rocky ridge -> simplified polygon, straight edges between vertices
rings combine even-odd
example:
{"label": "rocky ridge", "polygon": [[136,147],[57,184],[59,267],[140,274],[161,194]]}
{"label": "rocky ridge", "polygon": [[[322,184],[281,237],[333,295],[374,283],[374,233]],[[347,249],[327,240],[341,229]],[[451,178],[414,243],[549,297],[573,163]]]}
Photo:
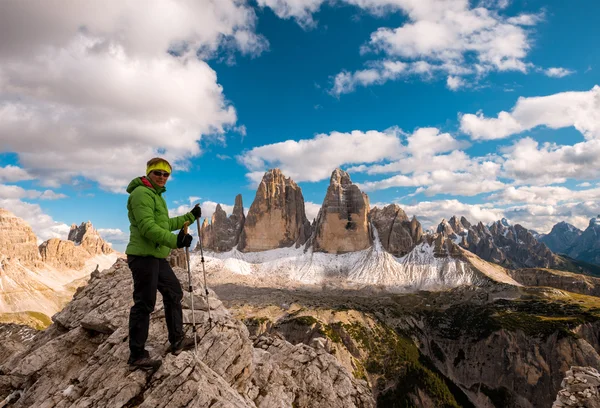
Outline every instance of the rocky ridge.
{"label": "rocky ridge", "polygon": [[574,366],[567,372],[565,377],[561,384],[562,389],[559,391],[556,399],[551,408],[579,407],[592,408],[600,408],[600,374],[595,368],[589,367],[580,367]]}
{"label": "rocky ridge", "polygon": [[243,207],[242,196],[238,194],[235,199],[235,202],[232,214],[228,218],[226,213],[222,208],[220,204],[217,204],[215,211],[212,216],[210,225],[206,217],[202,225],[200,232],[204,248],[210,250],[217,252],[226,252],[237,246],[245,223],[245,217]]}
{"label": "rocky ridge", "polygon": [[542,242],[547,245],[549,249],[556,253],[567,253],[569,249],[577,239],[581,236],[582,232],[581,230],[570,224],[565,222],[559,222],[553,226],[551,232],[540,237],[538,241]]}
{"label": "rocky ridge", "polygon": [[411,251],[420,242],[423,235],[423,230],[418,220],[413,216],[412,220],[409,220],[405,212],[396,204],[391,204],[381,209],[376,207],[370,210],[369,215],[370,221],[377,231],[378,237],[384,249],[395,256],[402,257]]}
{"label": "rocky ridge", "polygon": [[[126,362],[128,356],[127,325],[132,283],[131,274],[125,262],[119,260],[110,269],[92,274],[89,284],[76,293],[72,302],[53,318],[55,324],[36,335],[27,349],[0,362],[0,399],[13,398],[12,407],[88,407],[92,406],[131,407],[278,407],[285,406],[308,407],[320,406],[343,407],[374,407],[373,398],[365,382],[356,379],[331,355],[323,350],[303,345],[293,345],[280,338],[263,335],[252,341],[245,326],[231,316],[213,292],[209,291],[212,326],[208,323],[208,307],[198,280],[194,285],[194,305],[198,335],[198,353],[184,352],[177,356],[165,355],[160,369],[154,375],[139,370],[129,372]],[[152,356],[163,357],[168,343],[163,309],[160,305],[150,319],[150,333],[147,348]],[[184,323],[189,324],[191,318],[190,301],[187,294],[184,298]],[[184,270],[176,269],[179,279],[184,279]]]}
{"label": "rocky ridge", "polygon": [[107,243],[99,235],[89,222],[71,229],[70,237],[78,242],[70,240],[50,239],[37,246],[37,238],[27,223],[6,210],[0,209],[0,290],[0,313],[11,313],[31,311],[40,312],[50,316],[60,310],[73,293],[72,283],[88,275],[96,265],[108,266],[114,262],[117,256]]}
{"label": "rocky ridge", "polygon": [[312,246],[314,250],[337,254],[363,250],[371,246],[372,242],[370,227],[368,216],[370,208],[368,196],[362,192],[351,180],[348,174],[340,169],[335,169],[331,176],[329,186],[321,208],[317,217],[314,236],[312,240]]}
{"label": "rocky ridge", "polygon": [[299,246],[304,245],[311,235],[311,226],[305,214],[304,200],[301,189],[293,180],[284,176],[279,169],[273,169],[266,172],[257,190],[255,198],[246,217],[239,240],[238,249],[245,252],[251,252],[262,251],[295,245]]}
{"label": "rocky ridge", "polygon": [[583,261],[595,264],[600,266],[600,215],[596,218],[591,218],[588,226],[577,239],[575,239],[569,248],[567,254],[571,257]]}
{"label": "rocky ridge", "polygon": [[506,219],[494,222],[489,227],[480,222],[475,226],[463,217],[459,220],[454,215],[449,222],[444,220],[438,225],[437,232],[446,236],[462,247],[472,252],[483,259],[511,269],[524,268],[557,268],[561,266],[561,260],[544,244],[537,241],[530,231],[518,224],[511,226]]}

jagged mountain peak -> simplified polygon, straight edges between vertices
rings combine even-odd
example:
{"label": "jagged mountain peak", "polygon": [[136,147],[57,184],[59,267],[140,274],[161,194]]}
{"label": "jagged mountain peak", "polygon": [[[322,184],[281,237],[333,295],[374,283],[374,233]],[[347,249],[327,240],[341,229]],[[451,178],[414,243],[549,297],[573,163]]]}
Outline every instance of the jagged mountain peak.
{"label": "jagged mountain peak", "polygon": [[[290,178],[286,178],[279,169],[273,169],[266,172],[258,188],[254,199],[247,215],[244,219],[238,246],[240,250],[247,252],[261,251],[294,245],[303,245],[311,235],[312,231],[310,223],[306,217],[304,201],[301,188]],[[243,211],[238,211],[242,216]],[[240,199],[240,210],[241,210],[241,197]]]}
{"label": "jagged mountain peak", "polygon": [[358,186],[351,181],[348,173],[338,168],[333,171],[327,191],[316,221],[314,236],[312,241],[313,247],[316,251],[323,251],[331,253],[341,253],[358,251],[369,247],[372,243],[368,219],[370,207],[368,196],[360,190]]}
{"label": "jagged mountain peak", "polygon": [[330,184],[350,185],[353,184],[350,177],[348,173],[343,170],[339,168],[337,168],[333,170],[333,171],[330,178]]}

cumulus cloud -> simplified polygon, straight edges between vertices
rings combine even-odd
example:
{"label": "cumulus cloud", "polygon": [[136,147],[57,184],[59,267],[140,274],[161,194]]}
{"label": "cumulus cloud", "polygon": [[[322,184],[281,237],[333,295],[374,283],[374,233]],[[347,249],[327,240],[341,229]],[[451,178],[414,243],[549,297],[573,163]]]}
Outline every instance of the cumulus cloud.
{"label": "cumulus cloud", "polygon": [[[0,16],[0,135],[3,150],[17,153],[24,170],[47,186],[55,186],[69,182],[73,176],[82,176],[97,182],[105,189],[119,192],[143,168],[147,158],[160,154],[182,168],[186,168],[186,160],[200,153],[198,142],[202,135],[220,134],[236,125],[236,111],[226,100],[214,70],[196,56],[211,57],[221,48],[256,55],[267,47],[266,40],[255,33],[256,15],[250,6],[234,0],[211,1],[204,0],[195,2],[150,2],[140,9],[125,2],[101,10],[85,2],[70,3],[62,7],[54,3],[11,2],[3,6]],[[29,24],[19,23],[26,18]]]}
{"label": "cumulus cloud", "polygon": [[8,185],[0,184],[0,197],[7,199],[31,199],[52,200],[66,198],[67,196],[61,193],[57,193],[51,190],[46,190],[42,191],[36,190],[27,190],[19,186],[13,185]]}
{"label": "cumulus cloud", "polygon": [[11,165],[8,165],[4,167],[0,167],[0,183],[7,183],[5,182],[11,183],[33,179],[34,177],[30,175],[27,171],[20,167]]}
{"label": "cumulus cloud", "polygon": [[[581,229],[585,229],[589,223],[589,219],[600,213],[600,205],[598,201],[571,202],[554,205],[527,204],[518,206],[502,207],[491,203],[481,204],[469,204],[456,200],[437,200],[435,201],[423,201],[417,204],[399,204],[409,217],[416,216],[425,229],[435,229],[442,219],[448,220],[451,216],[464,217],[473,224],[480,222],[487,225],[502,218],[507,218],[513,225],[518,224],[541,233],[548,233],[557,222],[565,221]],[[386,203],[377,203],[372,206],[384,207]]]}
{"label": "cumulus cloud", "polygon": [[458,196],[472,196],[501,189],[506,185],[504,183],[496,179],[500,166],[492,162],[487,161],[482,163],[473,163],[468,167],[467,171],[459,172],[455,172],[443,169],[435,170],[428,173],[417,174],[410,176],[402,175],[398,175],[377,181],[371,181],[358,184],[365,191],[372,191],[396,187],[418,187],[412,195],[423,193],[427,196],[433,196],[437,194],[446,194]]}
{"label": "cumulus cloud", "polygon": [[575,202],[600,201],[600,188],[595,188],[583,190],[574,190],[561,186],[526,186],[518,187],[510,186],[500,192],[490,195],[487,199],[497,205],[503,205],[519,203],[536,204],[543,203],[546,205],[555,205],[564,202]]}
{"label": "cumulus cloud", "polygon": [[374,131],[353,131],[349,133],[333,132],[329,134],[320,134],[311,139],[306,139],[298,141],[292,140],[253,148],[238,157],[238,161],[251,171],[246,176],[254,182],[258,183],[267,169],[272,168],[280,168],[284,174],[297,182],[306,181],[319,181],[329,178],[334,169],[345,164],[366,163],[376,162],[385,159],[393,159],[399,156],[403,149],[398,129],[390,129],[384,132]]}
{"label": "cumulus cloud", "polygon": [[111,244],[113,248],[123,252],[125,247],[129,240],[129,233],[125,232],[120,229],[116,228],[99,228],[97,230],[101,237],[107,242]]}
{"label": "cumulus cloud", "polygon": [[318,11],[320,7],[326,0],[257,0],[258,5],[262,7],[270,7],[279,18],[286,19],[294,18],[297,21],[299,25],[306,29],[314,27],[315,23],[313,19],[313,14]]}
{"label": "cumulus cloud", "polygon": [[466,84],[467,84],[465,80],[457,76],[448,76],[447,81],[447,87],[451,90],[455,91],[466,86]]}
{"label": "cumulus cloud", "polygon": [[575,71],[560,67],[556,67],[554,68],[549,68],[544,70],[544,74],[550,77],[561,78],[575,73]]}
{"label": "cumulus cloud", "polygon": [[313,203],[314,202],[305,202],[305,211],[307,219],[311,222],[315,219],[316,219],[319,211],[321,207],[321,205]]}
{"label": "cumulus cloud", "polygon": [[378,61],[370,64],[369,68],[351,73],[351,72],[344,71],[336,75],[334,79],[334,84],[330,93],[336,96],[347,93],[353,92],[357,86],[367,86],[375,84],[381,85],[390,80],[396,79],[403,75],[406,75],[414,72],[409,65],[399,61]]}
{"label": "cumulus cloud", "polygon": [[409,217],[416,216],[425,229],[436,227],[445,217],[446,221],[454,215],[459,217],[463,216],[468,219],[471,223],[477,223],[480,221],[486,224],[493,222],[503,217],[503,210],[484,205],[463,203],[458,200],[447,200],[423,201],[417,204],[411,205],[400,204]]}
{"label": "cumulus cloud", "polygon": [[583,230],[589,225],[589,219],[600,213],[600,205],[598,201],[595,201],[573,202],[556,205],[534,204],[528,204],[510,207],[504,210],[505,216],[514,224],[518,223],[527,228],[532,229],[540,233],[548,233],[557,222],[565,221]]}
{"label": "cumulus cloud", "polygon": [[[385,61],[403,64],[425,63],[429,67],[423,74],[427,76],[436,71],[447,74],[447,85],[449,89],[456,90],[467,85],[464,76],[470,76],[476,79],[493,71],[516,71],[526,73],[533,65],[525,60],[532,45],[531,27],[543,19],[542,14],[522,14],[506,18],[500,14],[503,4],[494,2],[484,2],[472,7],[468,1],[460,0],[441,1],[429,0],[343,0],[347,3],[352,4],[377,15],[401,12],[408,17],[408,21],[397,28],[381,27],[371,34],[368,42],[360,49],[363,54],[371,52],[385,55]],[[335,77],[332,93],[336,95],[354,90],[357,84],[365,86],[399,78],[401,74],[387,75],[386,69],[370,69],[353,72],[342,72]],[[382,62],[370,62],[372,66]],[[407,74],[408,70],[403,70],[402,74]]]}
{"label": "cumulus cloud", "polygon": [[54,238],[66,239],[70,230],[70,226],[64,223],[55,221],[52,217],[45,213],[38,204],[27,203],[16,198],[0,198],[0,208],[6,209],[14,214],[28,223],[38,238],[38,245],[47,239]]}
{"label": "cumulus cloud", "polygon": [[584,180],[591,180],[600,177],[600,139],[583,142],[572,145],[559,145],[552,143],[545,143],[541,145],[532,138],[527,137],[517,141],[510,146],[502,149],[504,159],[502,175],[514,180],[518,184],[537,184],[564,183],[567,179]]}
{"label": "cumulus cloud", "polygon": [[542,97],[520,97],[511,112],[500,111],[497,118],[487,118],[480,112],[476,114],[465,114],[460,116],[461,130],[475,140],[489,140],[505,138],[539,126],[544,126],[555,129],[573,126],[587,139],[600,139],[600,86],[596,85],[590,91],[574,92],[564,92]]}

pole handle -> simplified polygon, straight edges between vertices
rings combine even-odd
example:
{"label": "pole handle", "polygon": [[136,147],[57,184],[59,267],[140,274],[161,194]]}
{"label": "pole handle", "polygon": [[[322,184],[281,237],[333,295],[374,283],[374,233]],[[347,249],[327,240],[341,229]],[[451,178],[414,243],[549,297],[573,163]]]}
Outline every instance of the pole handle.
{"label": "pole handle", "polygon": [[188,231],[189,221],[185,221],[182,228],[184,233],[184,234],[188,234]]}

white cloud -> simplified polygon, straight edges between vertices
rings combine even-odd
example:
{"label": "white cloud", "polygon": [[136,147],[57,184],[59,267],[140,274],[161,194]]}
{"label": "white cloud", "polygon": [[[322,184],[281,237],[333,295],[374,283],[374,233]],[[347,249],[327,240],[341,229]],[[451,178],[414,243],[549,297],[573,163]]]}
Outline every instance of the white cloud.
{"label": "white cloud", "polygon": [[472,196],[483,193],[495,191],[504,188],[505,184],[495,179],[501,165],[488,161],[479,164],[475,163],[471,164],[467,171],[461,172],[455,172],[444,169],[435,170],[428,173],[418,174],[412,176],[398,175],[378,181],[371,181],[363,183],[358,183],[359,187],[365,191],[372,191],[396,187],[418,187],[412,195],[423,193],[427,196],[432,196],[438,194],[446,194],[458,196]]}
{"label": "white cloud", "polygon": [[299,25],[306,29],[313,27],[315,23],[312,15],[319,10],[320,7],[326,0],[257,0],[258,5],[262,7],[270,7],[277,16],[283,19],[295,18]]}
{"label": "white cloud", "polygon": [[524,138],[517,141],[512,145],[502,149],[505,161],[503,165],[502,175],[512,179],[519,184],[534,184],[564,183],[567,179],[584,180],[597,179],[600,175],[600,140],[591,140],[573,145],[559,145],[547,143],[540,146],[538,142],[531,138]]}
{"label": "white cloud", "polygon": [[353,131],[349,133],[332,132],[328,135],[320,134],[311,139],[306,139],[298,141],[290,140],[278,143],[256,147],[238,157],[239,161],[251,171],[246,176],[255,183],[260,182],[264,172],[270,168],[280,168],[284,174],[297,182],[306,181],[318,181],[329,178],[334,169],[345,164],[371,163],[386,159],[393,159],[399,156],[403,149],[399,136],[399,130],[394,128],[384,132],[374,131]]}
{"label": "white cloud", "polygon": [[600,139],[600,86],[596,85],[590,91],[574,92],[564,92],[542,97],[520,97],[510,113],[503,111],[499,113],[497,118],[486,118],[483,113],[473,114],[465,114],[460,116],[461,130],[476,140],[488,140],[505,138],[539,126],[544,126],[555,129],[573,126],[587,139]]}
{"label": "white cloud", "polygon": [[567,203],[556,205],[534,204],[529,204],[511,207],[504,210],[504,215],[514,223],[518,223],[527,228],[535,230],[540,233],[548,233],[557,222],[565,221],[583,230],[589,225],[590,218],[595,217],[600,211],[600,205],[598,201],[590,201]]}
{"label": "white cloud", "polygon": [[[211,201],[205,201],[200,204],[203,218],[211,218],[215,211],[216,207],[219,203]],[[179,216],[188,213],[192,209],[193,205],[185,204],[169,210],[169,216],[172,217]],[[221,204],[222,209],[229,215],[233,212],[234,205]]]}
{"label": "white cloud", "polygon": [[429,156],[441,153],[452,151],[456,149],[467,147],[470,144],[456,140],[453,136],[448,133],[440,133],[439,129],[435,128],[419,128],[407,137],[407,151],[414,156]]}
{"label": "white cloud", "polygon": [[33,199],[52,200],[66,198],[67,196],[61,193],[57,193],[51,190],[40,191],[36,190],[26,190],[19,186],[13,185],[8,185],[0,184],[0,198],[7,199]]}
{"label": "white cloud", "polygon": [[4,167],[0,167],[0,183],[4,183],[8,182],[10,183],[28,180],[35,178],[32,176],[25,170],[20,167],[11,165],[8,165]]}
{"label": "white cloud", "polygon": [[561,78],[575,73],[575,71],[560,67],[556,67],[558,68],[549,68],[544,70],[544,74],[550,77]]}
{"label": "white cloud", "polygon": [[[598,201],[587,201],[575,203],[565,203],[558,205],[549,205],[529,204],[505,208],[501,208],[491,204],[467,204],[457,200],[439,200],[435,201],[425,201],[411,205],[399,204],[410,218],[415,215],[425,229],[434,228],[440,223],[443,218],[447,220],[454,215],[458,217],[464,216],[472,225],[482,221],[485,225],[505,217],[513,224],[520,224],[526,228],[535,230],[540,233],[548,233],[557,222],[565,221],[581,229],[585,229],[589,223],[589,219],[600,213],[600,205]],[[382,207],[386,204],[376,203],[377,207]]]}
{"label": "white cloud", "polygon": [[584,183],[577,184],[577,187],[590,187],[591,185],[592,184],[588,182],[584,182]]}
{"label": "white cloud", "polygon": [[409,74],[409,65],[399,61],[377,61],[371,65],[368,69],[360,70],[353,73],[344,71],[336,75],[334,81],[334,85],[330,93],[336,96],[343,94],[353,92],[357,85],[363,86],[367,86],[375,84],[382,84],[390,80],[396,79],[402,75]]}
{"label": "white cloud", "polygon": [[463,79],[457,76],[448,76],[447,81],[447,87],[451,90],[455,91],[466,86],[466,81]]}
{"label": "white cloud", "polygon": [[124,246],[128,243],[129,239],[129,233],[124,232],[117,228],[99,228],[97,230],[101,237],[107,242],[111,244],[115,248],[120,248],[119,250],[123,251]]}
{"label": "white cloud", "polygon": [[534,204],[544,203],[544,205],[555,205],[565,202],[573,202],[600,201],[600,188],[596,188],[584,190],[571,190],[568,188],[560,186],[529,186],[517,187],[511,186],[502,191],[489,196],[488,200],[494,202],[495,205],[503,205],[519,203]]}
{"label": "white cloud", "polygon": [[459,217],[463,216],[471,222],[475,224],[480,221],[486,224],[497,220],[503,218],[503,210],[492,208],[488,206],[476,204],[475,205],[463,203],[457,200],[438,200],[436,201],[425,201],[412,205],[406,205],[400,204],[409,217],[416,216],[425,229],[437,226],[444,217],[447,220],[454,215]]}
{"label": "white cloud", "polygon": [[[377,15],[384,15],[400,11],[408,17],[408,22],[397,28],[382,27],[371,34],[368,43],[360,49],[362,53],[372,52],[384,54],[386,60],[392,60],[401,63],[426,63],[431,67],[426,72],[429,76],[434,70],[448,74],[447,86],[454,91],[467,83],[457,75],[474,75],[478,78],[492,71],[517,71],[525,73],[534,65],[525,61],[532,44],[531,29],[523,26],[533,26],[543,19],[542,14],[522,14],[511,17],[504,17],[498,12],[506,2],[495,3],[483,2],[475,7],[471,7],[468,1],[462,0],[437,1],[433,0],[343,0],[347,3],[355,5]],[[400,75],[381,75],[381,71],[377,72],[368,69],[371,80],[356,80],[356,75],[364,75],[365,69],[354,73],[344,72],[337,74],[332,93],[336,95],[354,90],[356,84],[364,85],[379,84],[388,80],[398,79]],[[345,83],[346,87],[340,87],[340,83]],[[372,76],[379,73],[376,80]]]}
{"label": "white cloud", "polygon": [[48,239],[53,238],[67,239],[68,234],[70,230],[70,225],[55,221],[50,215],[44,213],[39,205],[29,203],[13,198],[0,198],[0,207],[8,210],[17,216],[27,222],[37,236],[39,244]]}
{"label": "white cloud", "polygon": [[313,203],[314,202],[305,202],[305,211],[307,219],[312,223],[312,221],[316,218],[321,207],[321,205]]}
{"label": "white cloud", "polygon": [[364,172],[370,175],[378,174],[395,173],[397,172],[405,174],[430,172],[439,169],[445,169],[451,171],[466,170],[471,165],[472,161],[470,157],[464,152],[456,149],[449,154],[442,155],[440,154],[425,158],[421,156],[406,156],[397,161],[385,164],[367,165],[362,165],[348,168],[347,172]]}
{"label": "white cloud", "polygon": [[[64,4],[16,2],[5,5],[0,17],[0,137],[3,141],[1,151],[16,152],[24,170],[47,186],[56,186],[76,176],[83,176],[98,182],[105,189],[119,191],[145,167],[145,161],[159,153],[180,168],[186,168],[186,160],[200,153],[198,141],[202,135],[219,134],[235,126],[237,116],[234,108],[226,100],[214,70],[196,57],[196,51],[205,56],[212,56],[220,49],[235,49],[255,56],[266,48],[266,41],[254,33],[256,16],[252,7],[235,0],[168,1],[151,1],[140,8],[125,2],[101,9],[84,2]],[[29,24],[20,24],[24,15]],[[178,56],[166,52],[172,49]]]}

